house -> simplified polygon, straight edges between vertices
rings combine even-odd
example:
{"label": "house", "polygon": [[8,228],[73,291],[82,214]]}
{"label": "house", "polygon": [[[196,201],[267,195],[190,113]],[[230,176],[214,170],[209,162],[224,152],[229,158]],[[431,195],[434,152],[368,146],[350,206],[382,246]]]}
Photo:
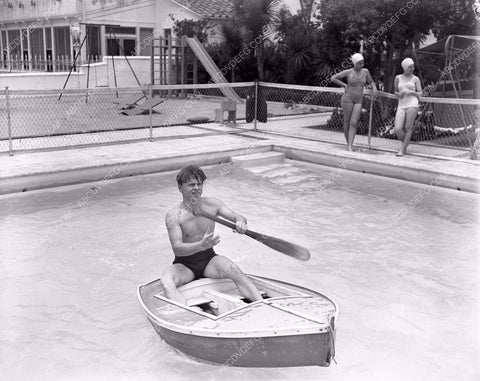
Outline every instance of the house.
{"label": "house", "polygon": [[105,56],[150,56],[150,42],[153,36],[166,36],[172,33],[173,19],[190,19],[194,20],[205,19],[217,22],[232,16],[233,6],[230,0],[84,0],[0,0],[0,68],[9,71],[65,71],[65,61],[72,62],[75,52],[79,50],[79,59],[81,63],[87,62],[87,56],[92,61],[98,61]]}

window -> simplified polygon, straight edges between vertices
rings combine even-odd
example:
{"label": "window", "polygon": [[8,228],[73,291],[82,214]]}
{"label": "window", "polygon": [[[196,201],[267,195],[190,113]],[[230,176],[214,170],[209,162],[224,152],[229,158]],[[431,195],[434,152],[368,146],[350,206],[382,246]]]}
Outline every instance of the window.
{"label": "window", "polygon": [[56,49],[56,56],[59,57],[64,56],[62,57],[66,58],[70,57],[70,27],[54,27],[54,41]]}
{"label": "window", "polygon": [[100,27],[96,26],[87,26],[87,31],[88,35],[86,43],[87,45],[87,53],[91,58],[91,60],[99,59],[101,55],[101,50],[100,31]]}
{"label": "window", "polygon": [[39,28],[38,28],[31,30],[30,39],[30,48],[32,56],[32,58],[36,58],[39,59],[39,58],[44,56],[43,30]]}
{"label": "window", "polygon": [[112,34],[128,34],[135,35],[136,32],[134,27],[117,27],[107,26],[106,29],[106,33],[107,35],[111,33]]}

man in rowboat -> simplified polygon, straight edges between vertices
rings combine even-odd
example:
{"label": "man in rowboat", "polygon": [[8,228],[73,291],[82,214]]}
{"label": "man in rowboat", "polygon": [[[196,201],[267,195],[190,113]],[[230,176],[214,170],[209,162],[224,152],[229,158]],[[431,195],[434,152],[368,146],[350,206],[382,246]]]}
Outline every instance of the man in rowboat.
{"label": "man in rowboat", "polygon": [[202,197],[203,185],[206,178],[205,174],[199,167],[191,165],[182,169],[177,175],[176,180],[183,200],[167,212],[165,222],[171,244],[175,257],[173,264],[167,268],[161,278],[162,285],[168,298],[186,304],[186,300],[177,288],[182,285],[202,277],[217,278],[227,278],[233,281],[242,295],[252,301],[261,300],[261,295],[253,283],[236,264],[226,257],[216,254],[213,247],[220,242],[220,237],[214,234],[215,221],[203,215],[215,217],[219,216],[234,223],[238,233],[243,234],[247,229],[247,223],[246,218],[232,210],[220,200],[210,197]]}

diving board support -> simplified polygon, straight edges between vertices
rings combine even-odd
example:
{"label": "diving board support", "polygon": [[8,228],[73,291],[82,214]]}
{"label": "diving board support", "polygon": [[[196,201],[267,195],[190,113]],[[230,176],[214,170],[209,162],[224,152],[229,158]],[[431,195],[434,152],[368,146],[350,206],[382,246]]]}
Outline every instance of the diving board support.
{"label": "diving board support", "polygon": [[225,116],[225,112],[228,112],[227,120],[228,122],[232,122],[236,124],[236,119],[237,103],[235,100],[227,99],[229,100],[222,101],[219,108],[215,109],[215,122],[222,123],[225,121],[224,116]]}

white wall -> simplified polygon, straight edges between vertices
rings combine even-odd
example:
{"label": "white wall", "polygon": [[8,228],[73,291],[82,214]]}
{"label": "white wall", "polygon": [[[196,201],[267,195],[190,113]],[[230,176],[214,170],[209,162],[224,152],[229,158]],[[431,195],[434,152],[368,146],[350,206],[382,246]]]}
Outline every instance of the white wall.
{"label": "white wall", "polygon": [[[69,72],[29,72],[27,73],[22,73],[0,74],[0,88],[3,90],[7,85],[10,90],[27,90],[34,89],[38,90],[55,89],[62,89],[67,78]],[[112,57],[103,57],[103,63],[90,64],[89,84],[89,88],[93,88],[97,86],[104,86],[115,87],[114,75]],[[138,84],[133,73],[124,57],[114,57],[115,68],[115,72],[117,80],[117,87],[136,87]],[[128,61],[132,67],[141,85],[150,84],[150,57],[144,56],[142,57],[128,57]],[[72,72],[70,79],[68,81],[66,88],[71,89],[82,89],[86,88],[87,82],[87,65],[82,65],[80,72]]]}

